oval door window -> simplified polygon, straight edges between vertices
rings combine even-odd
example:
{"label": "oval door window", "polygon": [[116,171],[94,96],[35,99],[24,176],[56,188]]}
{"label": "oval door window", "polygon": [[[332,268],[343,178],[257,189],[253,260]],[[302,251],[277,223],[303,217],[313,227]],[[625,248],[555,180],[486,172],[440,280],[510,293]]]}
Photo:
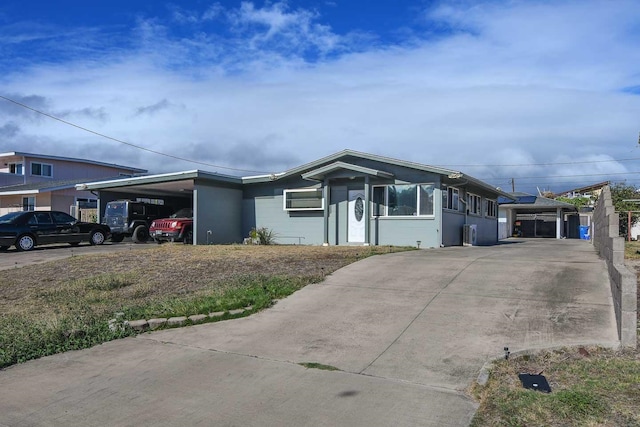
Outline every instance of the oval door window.
{"label": "oval door window", "polygon": [[361,197],[358,197],[355,202],[354,211],[356,220],[359,222],[362,221],[363,216],[364,212],[364,205],[363,201]]}

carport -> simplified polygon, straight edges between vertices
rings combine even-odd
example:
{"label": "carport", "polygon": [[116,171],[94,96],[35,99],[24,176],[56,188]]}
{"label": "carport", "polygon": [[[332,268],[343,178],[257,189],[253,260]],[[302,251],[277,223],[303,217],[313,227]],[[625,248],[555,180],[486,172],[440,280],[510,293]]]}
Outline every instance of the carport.
{"label": "carport", "polygon": [[570,231],[579,227],[579,219],[576,206],[567,203],[526,193],[510,193],[515,200],[498,199],[500,220],[506,223],[508,236],[521,237],[546,237],[559,239],[565,237],[576,237]]}
{"label": "carport", "polygon": [[237,242],[242,240],[241,208],[242,202],[241,178],[196,170],[182,172],[145,176],[86,183],[76,185],[77,190],[90,191],[98,197],[98,217],[102,218],[106,204],[111,201],[125,199],[147,201],[171,206],[175,211],[184,207],[192,207],[194,212],[194,244],[229,243]]}

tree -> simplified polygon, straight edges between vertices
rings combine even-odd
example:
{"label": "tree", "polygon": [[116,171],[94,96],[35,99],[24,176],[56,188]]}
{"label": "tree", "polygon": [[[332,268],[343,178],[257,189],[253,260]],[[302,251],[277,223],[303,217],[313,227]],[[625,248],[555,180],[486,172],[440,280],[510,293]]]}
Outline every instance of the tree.
{"label": "tree", "polygon": [[[640,189],[632,185],[622,183],[618,183],[611,186],[611,193],[615,211],[619,213],[619,230],[621,236],[627,236],[628,232],[628,211],[640,211],[640,202],[624,201],[627,200],[640,200]],[[636,212],[632,212],[631,217],[631,224],[632,226],[640,220],[640,213]]]}

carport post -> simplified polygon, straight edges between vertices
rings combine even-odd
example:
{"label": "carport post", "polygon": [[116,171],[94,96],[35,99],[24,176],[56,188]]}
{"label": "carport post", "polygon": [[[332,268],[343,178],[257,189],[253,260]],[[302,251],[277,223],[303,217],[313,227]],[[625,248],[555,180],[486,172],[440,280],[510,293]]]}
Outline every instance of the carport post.
{"label": "carport post", "polygon": [[557,208],[556,225],[556,239],[561,239],[561,233],[562,215],[562,210],[561,208]]}

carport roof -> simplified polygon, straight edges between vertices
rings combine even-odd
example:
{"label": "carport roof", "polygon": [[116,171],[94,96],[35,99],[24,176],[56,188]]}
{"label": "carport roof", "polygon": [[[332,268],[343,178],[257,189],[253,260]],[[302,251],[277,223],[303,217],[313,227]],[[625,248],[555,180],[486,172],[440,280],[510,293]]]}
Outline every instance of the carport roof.
{"label": "carport roof", "polygon": [[240,185],[242,182],[241,178],[198,170],[192,170],[190,171],[178,172],[154,175],[106,180],[97,182],[81,183],[75,186],[77,190],[114,190],[126,192],[127,190],[132,191],[138,194],[173,194],[182,195],[193,191],[196,180],[200,181]]}
{"label": "carport roof", "polygon": [[510,209],[538,211],[543,210],[541,209],[554,210],[560,208],[564,210],[571,210],[576,211],[577,209],[574,205],[556,200],[530,194],[526,193],[511,193],[511,197],[515,201],[499,199],[499,204],[501,209]]}

